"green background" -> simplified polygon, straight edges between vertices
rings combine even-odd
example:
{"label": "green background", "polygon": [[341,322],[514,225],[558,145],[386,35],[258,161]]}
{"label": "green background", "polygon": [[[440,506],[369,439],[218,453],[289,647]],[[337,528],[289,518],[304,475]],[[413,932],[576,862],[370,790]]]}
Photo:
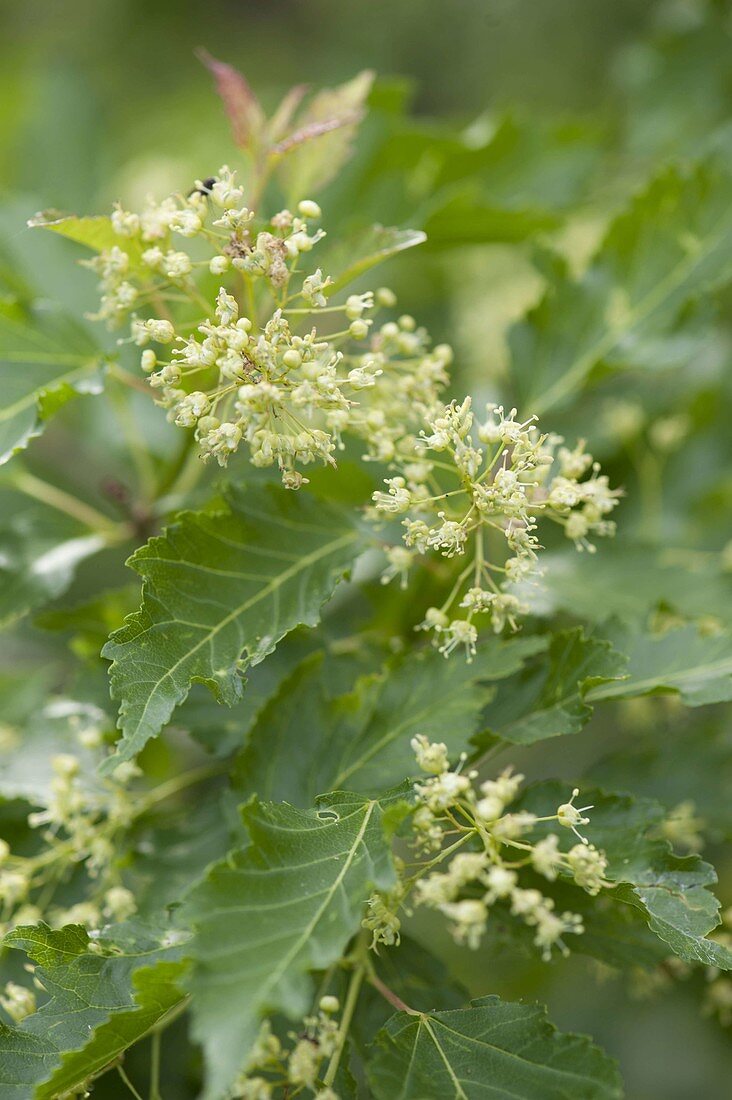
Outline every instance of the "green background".
{"label": "green background", "polygon": [[[648,173],[654,163],[695,150],[713,136],[726,133],[732,86],[732,52],[727,5],[609,0],[286,0],[183,3],[170,0],[28,0],[0,6],[0,176],[9,244],[46,289],[87,308],[93,304],[92,278],[67,267],[69,256],[58,241],[38,253],[22,216],[46,205],[84,212],[104,212],[115,198],[134,205],[147,191],[162,194],[237,160],[209,76],[193,55],[199,45],[240,67],[269,108],[293,83],[337,84],[364,68],[376,69],[380,82],[354,165],[322,204],[344,220],[410,224],[404,208],[430,200],[429,160],[408,164],[404,180],[377,188],[367,186],[384,119],[401,99],[422,130],[442,136],[478,120],[486,128],[506,117],[575,128],[586,143],[576,182],[562,160],[556,205],[571,201],[576,211],[567,231],[575,234],[578,256],[606,216]],[[632,999],[616,980],[601,981],[583,956],[545,966],[459,952],[441,943],[472,992],[545,1001],[557,1026],[586,1032],[620,1060],[631,1100],[682,1100],[727,1097],[732,1067],[727,1033],[699,1015],[698,982],[682,983],[650,1000]],[[389,267],[403,307],[429,327],[436,340],[448,339],[457,346],[463,383],[486,388],[500,373],[504,324],[536,295],[537,279],[526,244],[473,243],[456,248],[415,250]],[[533,771],[579,773],[614,748],[612,719],[607,717],[576,743],[572,738],[531,757]],[[519,156],[498,184],[507,203],[525,187]],[[166,1100],[191,1095],[175,1069],[167,1075]],[[111,1097],[125,1094],[113,1074],[96,1086],[94,1096]],[[489,196],[497,185],[488,164],[471,182]],[[424,937],[445,937],[440,929],[423,926]]]}

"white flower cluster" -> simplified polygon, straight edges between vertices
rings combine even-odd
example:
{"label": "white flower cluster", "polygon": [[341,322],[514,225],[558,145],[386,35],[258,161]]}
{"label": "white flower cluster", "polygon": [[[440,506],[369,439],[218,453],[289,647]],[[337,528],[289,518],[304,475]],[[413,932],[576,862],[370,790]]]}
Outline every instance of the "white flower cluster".
{"label": "white flower cluster", "polygon": [[341,1008],[338,999],[330,994],[320,998],[317,1014],[305,1018],[300,1032],[288,1035],[294,1044],[288,1050],[272,1031],[269,1021],[264,1021],[248,1060],[246,1069],[239,1077],[229,1095],[234,1100],[271,1100],[284,1087],[286,1094],[292,1089],[293,1095],[307,1089],[318,1100],[340,1100],[334,1091],[319,1084],[323,1062],[332,1056],[337,1047],[339,1028],[337,1016]]}
{"label": "white flower cluster", "polygon": [[388,547],[383,583],[397,578],[404,588],[415,557],[432,552],[468,562],[442,606],[429,608],[421,624],[446,656],[459,648],[472,658],[481,620],[498,633],[528,610],[517,585],[540,576],[538,522],[542,517],[560,524],[579,549],[594,550],[591,538],[614,533],[609,517],[619,498],[581,443],[571,450],[557,437],[540,435],[532,419],[489,405],[484,423],[475,423],[470,399],[445,405],[443,398],[453,354],[447,344],[431,348],[426,331],[408,314],[375,326],[374,310],[397,305],[390,289],[348,295],[342,304],[329,304],[334,281],[319,268],[306,270],[303,260],[323,236],[318,205],[309,199],[264,221],[246,206],[234,173],[224,165],[216,178],[198,182],[190,195],[174,195],[137,213],[115,208],[110,222],[119,242],[90,262],[101,278],[102,303],[98,316],[115,325],[129,318],[132,342],[142,349],[141,366],[170,421],[193,432],[202,457],[223,465],[242,447],[255,467],[278,466],[285,487],[296,490],[307,481],[302,470],[314,461],[332,465],[347,433],[361,441],[366,459],[389,464],[391,475],[373,496],[372,518],[403,517],[403,545]]}
{"label": "white flower cluster", "polygon": [[[177,195],[149,205],[139,214],[115,208],[110,221],[119,242],[88,263],[101,277],[102,304],[95,317],[116,326],[129,316],[132,341],[143,349],[141,364],[170,419],[179,426],[194,429],[202,459],[213,457],[222,465],[243,445],[255,467],[278,465],[286,488],[297,489],[305,481],[299,468],[315,461],[332,464],[346,429],[365,441],[369,457],[391,460],[396,453],[396,441],[434,409],[452,354],[445,345],[429,351],[427,335],[410,316],[383,324],[370,340],[368,352],[357,351],[354,343],[368,340],[376,307],[392,308],[397,300],[389,289],[350,295],[342,305],[329,305],[327,293],[333,281],[318,268],[303,276],[298,265],[326,233],[311,226],[321,218],[320,207],[310,199],[299,203],[297,214],[284,209],[263,223],[243,203],[244,194],[226,165],[214,180],[198,181],[189,196]],[[337,322],[316,330],[313,319]],[[211,275],[219,289],[211,294]],[[226,275],[228,289],[218,282]]]}
{"label": "white flower cluster", "polygon": [[[396,886],[390,893],[376,892],[368,899],[366,915],[362,921],[362,927],[366,929],[372,933],[371,948],[377,948],[380,943],[389,946],[399,945],[401,937],[401,920],[397,914],[407,893],[400,882]],[[395,861],[399,868],[399,863]]]}
{"label": "white flower cluster", "polygon": [[[463,773],[461,764],[451,771],[445,745],[420,736],[411,741],[419,765],[429,776],[414,785],[419,804],[413,818],[417,847],[426,852],[436,851],[440,854],[418,869],[413,886],[417,903],[441,911],[450,921],[455,942],[477,949],[485,932],[491,908],[497,904],[534,930],[534,942],[547,960],[554,946],[567,953],[563,935],[583,932],[581,917],[570,912],[556,913],[553,900],[534,888],[521,886],[520,870],[530,869],[552,882],[562,873],[590,895],[596,895],[605,885],[606,857],[579,834],[577,827],[590,822],[583,814],[592,807],[577,808],[573,803],[579,792],[575,788],[570,799],[549,816],[538,817],[528,811],[507,811],[517,795],[524,776],[507,769],[497,778],[482,782],[476,792],[476,772]],[[531,837],[538,824],[552,821],[574,833],[580,842],[563,852],[558,833],[545,833],[537,840]],[[446,871],[423,871],[450,858]],[[471,850],[457,850],[470,842]]]}
{"label": "white flower cluster", "polygon": [[[407,314],[394,321],[385,322],[374,334],[369,350],[362,355],[356,369],[378,380],[361,396],[351,413],[349,430],[363,440],[367,447],[367,458],[381,462],[408,461],[413,454],[415,440],[426,419],[435,413],[440,406],[442,392],[449,382],[448,370],[453,359],[453,352],[448,344],[440,344],[430,350],[429,337],[425,329],[417,327],[415,319]],[[376,293],[379,303],[391,307],[396,303],[391,291],[382,290]]]}
{"label": "white flower cluster", "polygon": [[419,628],[433,632],[437,646],[446,656],[461,647],[469,660],[474,656],[478,632],[475,620],[485,616],[496,633],[508,624],[516,630],[516,617],[529,610],[513,589],[516,584],[540,577],[538,520],[544,518],[561,525],[579,549],[595,550],[590,537],[614,534],[614,524],[607,517],[617,505],[620,491],[611,489],[582,441],[572,450],[562,446],[562,438],[539,434],[533,418],[520,422],[514,408],[507,415],[501,406],[488,405],[486,421],[476,424],[469,396],[460,404],[441,405],[428,419],[419,437],[410,435],[399,441],[392,465],[399,472],[385,480],[386,490],[373,493],[373,514],[383,517],[402,516],[404,546],[398,558],[391,549],[384,581],[405,576],[412,558],[435,550],[446,558],[461,557],[469,560],[442,606],[429,608]]}
{"label": "white flower cluster", "polygon": [[[28,822],[32,829],[41,829],[45,847],[35,856],[14,855],[6,841],[0,840],[0,930],[6,932],[19,925],[34,924],[43,918],[55,928],[75,922],[95,931],[107,921],[124,921],[136,911],[135,895],[119,881],[117,841],[134,817],[134,803],[126,787],[138,770],[133,764],[122,764],[100,790],[91,790],[81,783],[79,758],[71,753],[60,753],[51,758],[53,774],[50,784],[50,795],[45,809],[29,814]],[[49,905],[41,910],[37,899],[51,897],[62,872],[74,864],[83,865],[91,886],[89,898],[67,907]],[[78,735],[87,748],[95,732],[87,725]]]}

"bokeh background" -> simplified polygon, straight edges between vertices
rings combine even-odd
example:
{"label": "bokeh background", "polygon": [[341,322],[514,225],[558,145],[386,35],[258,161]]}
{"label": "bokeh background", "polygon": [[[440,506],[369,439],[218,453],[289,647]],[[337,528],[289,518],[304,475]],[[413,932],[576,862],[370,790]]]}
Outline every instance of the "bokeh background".
{"label": "bokeh background", "polygon": [[[71,265],[60,241],[39,243],[24,227],[24,217],[43,207],[102,213],[115,198],[134,205],[146,192],[167,193],[236,160],[225,119],[194,49],[201,46],[242,69],[267,107],[298,81],[320,86],[344,81],[366,67],[379,76],[356,155],[344,176],[321,197],[329,227],[370,221],[427,227],[433,243],[393,261],[387,276],[405,308],[458,350],[459,388],[497,385],[505,365],[505,326],[538,296],[541,280],[532,260],[531,220],[565,246],[569,260],[580,267],[610,216],[660,162],[726,143],[732,98],[732,57],[729,4],[687,0],[333,0],[18,0],[0,5],[0,175],[4,242],[44,291],[82,310],[93,305],[93,281]],[[729,1097],[732,1072],[729,1033],[700,1015],[698,989],[690,982],[636,997],[577,955],[567,964],[539,968],[494,957],[462,955],[455,963],[473,994],[491,992],[546,1001],[558,1027],[589,1032],[621,1061],[631,1100],[682,1100]],[[618,746],[611,718],[531,761],[533,770],[580,774]],[[645,781],[665,794],[680,786],[672,765],[681,735],[668,716],[669,767]],[[514,228],[495,233],[490,210],[510,211]],[[106,1079],[94,1094],[115,1097],[118,1084]],[[681,491],[693,492],[693,477],[680,472]],[[670,526],[698,521],[660,518]],[[635,522],[631,491],[627,523]],[[498,153],[488,139],[500,134]]]}

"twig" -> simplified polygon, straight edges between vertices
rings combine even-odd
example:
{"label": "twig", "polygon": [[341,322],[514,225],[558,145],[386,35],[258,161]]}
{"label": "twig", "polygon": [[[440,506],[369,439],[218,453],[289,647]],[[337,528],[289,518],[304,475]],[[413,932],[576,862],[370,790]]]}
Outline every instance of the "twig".
{"label": "twig", "polygon": [[418,1016],[423,1014],[410,1007],[373,972],[368,975],[367,981],[397,1010],[405,1012],[411,1015]]}

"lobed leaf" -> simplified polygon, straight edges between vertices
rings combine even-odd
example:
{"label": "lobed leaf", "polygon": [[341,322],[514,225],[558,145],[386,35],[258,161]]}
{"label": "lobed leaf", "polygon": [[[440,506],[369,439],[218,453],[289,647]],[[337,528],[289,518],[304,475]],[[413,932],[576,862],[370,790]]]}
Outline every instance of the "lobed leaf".
{"label": "lobed leaf", "polygon": [[693,626],[685,626],[660,635],[653,635],[617,625],[608,632],[611,643],[628,655],[628,676],[622,681],[600,685],[589,690],[588,699],[594,701],[669,692],[678,694],[685,705],[694,706],[729,701],[732,697],[732,639],[728,633],[702,634]]}
{"label": "lobed leaf", "polygon": [[367,1072],[375,1100],[420,1100],[438,1096],[455,1100],[481,1100],[485,1097],[516,1100],[616,1100],[624,1094],[616,1063],[584,1036],[559,1033],[547,1019],[544,1007],[509,1003],[491,996],[472,1001],[469,1007],[451,1011],[410,1015],[404,1012],[397,1013],[377,1035]]}
{"label": "lobed leaf", "polygon": [[375,674],[361,678],[352,693],[334,699],[323,684],[323,657],[319,653],[303,662],[262,711],[235,766],[233,785],[242,793],[256,792],[262,797],[308,806],[317,794],[342,787],[371,794],[394,786],[416,770],[410,739],[419,733],[446,743],[453,758],[466,749],[479,726],[481,710],[495,691],[494,683],[512,674],[544,644],[542,639],[522,638],[505,641],[494,638],[481,645],[472,664],[461,661],[447,661],[432,648],[389,663]]}
{"label": "lobed leaf", "polygon": [[[81,244],[96,252],[106,251],[120,244],[120,236],[114,231],[109,215],[94,215],[80,216],[51,209],[39,212],[27,222],[30,228],[44,228],[76,243]],[[133,262],[141,251],[139,243],[127,237],[124,242],[125,251],[132,256]]]}
{"label": "lobed leaf", "polygon": [[328,254],[324,262],[326,269],[334,280],[325,291],[326,296],[331,296],[358,278],[373,267],[383,262],[395,254],[425,242],[427,238],[424,232],[417,230],[386,227],[377,224],[362,231],[338,245]]}
{"label": "lobed leaf", "polygon": [[728,793],[732,786],[732,729],[727,722],[720,722],[716,709],[705,715],[694,715],[694,724],[676,720],[674,715],[658,716],[654,707],[652,718],[653,737],[638,738],[631,729],[629,739],[611,748],[611,753],[593,766],[593,773],[606,789],[622,789],[628,782],[628,775],[633,777],[633,793],[657,799],[665,806],[673,808],[690,801],[704,824],[704,835],[712,844],[732,840],[732,802]]}
{"label": "lobed leaf", "polygon": [[7,462],[43,431],[44,422],[77,394],[99,394],[103,387],[103,357],[98,347],[84,329],[63,313],[41,302],[27,305],[0,306],[0,381],[2,385],[3,403],[0,409],[0,464]]}
{"label": "lobed leaf", "polygon": [[509,334],[512,366],[524,405],[537,414],[567,401],[599,367],[617,370],[656,362],[663,368],[667,361],[652,352],[655,343],[662,352],[664,336],[675,329],[685,304],[726,284],[732,275],[732,218],[728,202],[730,179],[722,165],[711,160],[691,167],[667,166],[611,225],[602,245],[581,280],[571,279],[564,263],[555,257],[541,256],[539,262],[550,282],[545,297]]}
{"label": "lobed leaf", "polygon": [[243,74],[232,66],[213,57],[206,50],[200,49],[196,52],[198,57],[214,77],[217,91],[222,101],[231,125],[234,141],[241,149],[250,149],[257,144],[265,120],[265,116],[257,98]]}
{"label": "lobed leaf", "polygon": [[591,125],[540,120],[509,113],[498,115],[481,115],[462,130],[421,120],[391,120],[386,135],[373,150],[359,196],[363,202],[389,188],[390,201],[402,217],[427,230],[429,248],[448,248],[456,245],[525,240],[542,231],[550,231],[562,225],[567,211],[584,193],[601,156],[597,129]]}
{"label": "lobed leaf", "polygon": [[581,627],[555,634],[546,652],[500,686],[496,697],[485,710],[483,716],[487,731],[480,739],[482,746],[494,738],[518,744],[531,744],[547,738],[579,732],[591,717],[592,708],[589,702],[593,692],[602,692],[606,684],[624,683],[626,658],[607,641],[585,636]]}
{"label": "lobed leaf", "polygon": [[119,726],[123,735],[110,768],[136,754],[150,738],[157,735],[196,681],[208,686],[220,702],[231,705],[242,697],[242,670],[263,660],[289,631],[301,624],[316,625],[322,607],[361,550],[359,533],[345,512],[310,496],[289,494],[274,486],[245,490],[230,489],[227,512],[186,512],[162,536],[154,538],[132,556],[128,564],[144,578],[142,607],[110,639],[102,653],[113,662],[110,672],[113,696],[121,701]]}
{"label": "lobed leaf", "polygon": [[3,516],[0,526],[0,626],[6,626],[61,595],[70,585],[79,564],[100,551],[108,542],[102,534],[90,532],[88,527],[58,511],[35,501],[31,502],[25,495],[3,486],[0,490],[0,506]]}
{"label": "lobed leaf", "polygon": [[280,1011],[294,1019],[307,1013],[312,995],[308,971],[326,968],[341,957],[351,936],[359,929],[365,903],[373,888],[389,889],[395,879],[384,827],[382,804],[345,793],[336,793],[321,801],[316,811],[301,811],[285,804],[260,804],[254,801],[241,809],[251,843],[214,866],[190,896],[185,913],[196,931],[190,954],[195,964],[190,985],[194,996],[194,1036],[203,1046],[208,1068],[205,1098],[219,1098],[231,1084],[255,1039],[262,1014]]}
{"label": "lobed leaf", "polygon": [[425,221],[424,226],[430,248],[452,248],[460,245],[487,243],[513,243],[529,239],[535,234],[557,228],[561,223],[560,215],[550,210],[539,208],[508,209],[475,193],[475,188],[467,188],[447,197],[444,202],[430,211]]}
{"label": "lobed leaf", "polygon": [[278,159],[277,174],[290,200],[302,199],[316,194],[335,177],[350,157],[357,127],[363,116],[366,102],[375,76],[371,71],[365,70],[349,81],[335,88],[323,90],[314,95],[305,109],[298,118],[295,130],[282,139],[274,151]]}
{"label": "lobed leaf", "polygon": [[13,1028],[0,1023],[0,1088],[6,1100],[46,1100],[81,1089],[86,1081],[107,1068],[114,1059],[186,1000],[178,985],[184,969],[180,946],[164,946],[159,938],[139,930],[121,935],[111,946],[113,954],[90,949],[90,940],[83,928],[73,924],[57,931],[42,925],[17,928],[4,938],[5,946],[25,951],[37,965],[34,974],[50,997],[38,1010]]}
{"label": "lobed leaf", "polygon": [[699,555],[683,549],[664,548],[660,552],[638,544],[619,543],[605,547],[596,555],[578,554],[573,550],[547,553],[541,558],[544,570],[541,612],[548,615],[560,610],[591,622],[603,622],[615,615],[633,624],[646,620],[649,611],[662,604],[689,618],[707,615],[717,617],[725,624],[732,625],[732,576],[723,572],[720,561],[711,555]]}
{"label": "lobed leaf", "polygon": [[305,630],[295,630],[288,635],[267,659],[249,671],[243,696],[232,708],[222,707],[203,685],[194,685],[186,700],[175,712],[174,724],[188,731],[202,745],[219,756],[228,756],[242,747],[251,729],[268,703],[280,690],[283,683],[303,660],[317,648],[317,635]]}

